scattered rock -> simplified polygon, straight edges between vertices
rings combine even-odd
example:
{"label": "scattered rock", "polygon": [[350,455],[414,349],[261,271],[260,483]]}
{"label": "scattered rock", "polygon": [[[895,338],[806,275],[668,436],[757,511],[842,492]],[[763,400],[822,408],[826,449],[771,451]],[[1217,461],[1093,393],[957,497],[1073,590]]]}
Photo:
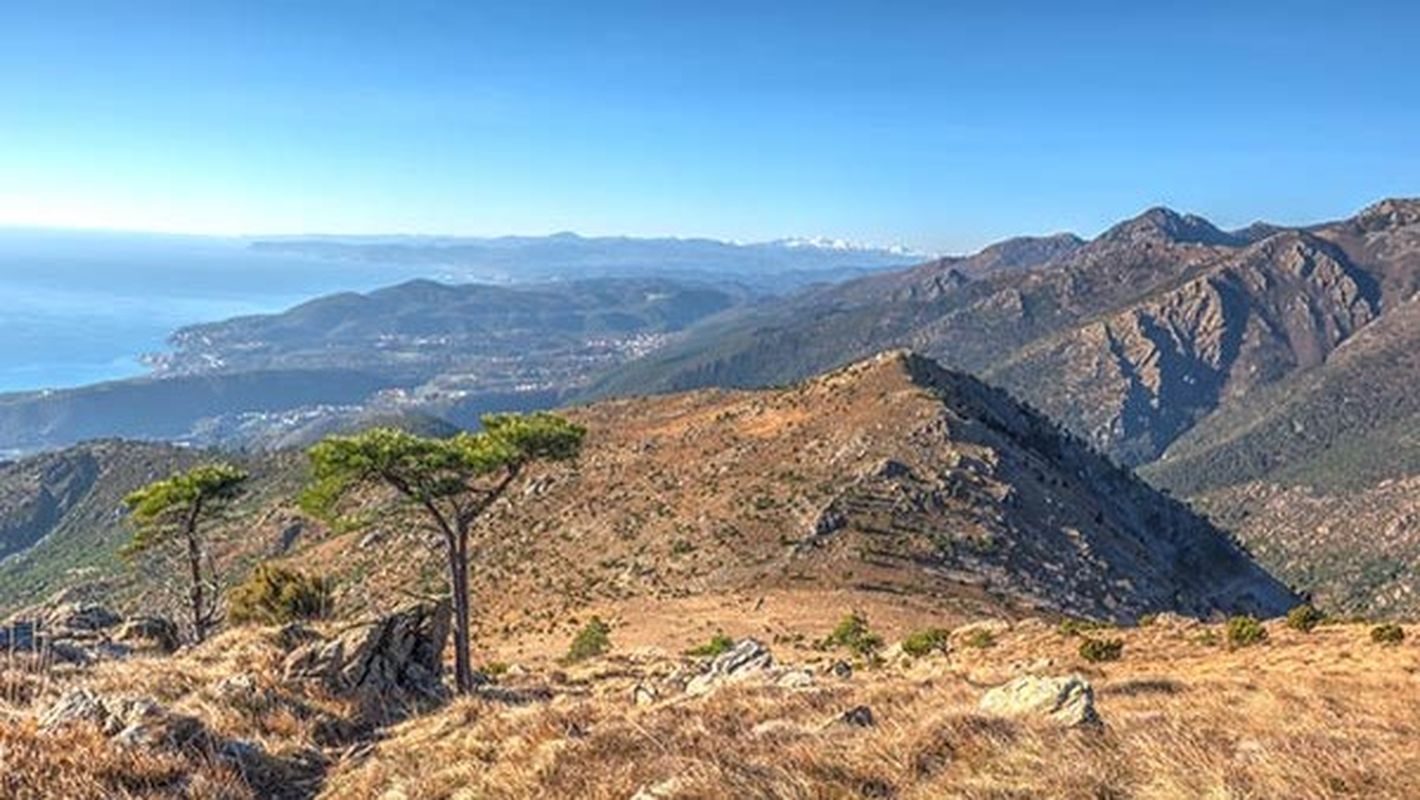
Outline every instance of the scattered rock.
{"label": "scattered rock", "polygon": [[39,717],[40,728],[44,730],[52,730],[77,722],[90,722],[102,727],[106,724],[110,717],[110,713],[98,696],[88,689],[80,687],[69,690]]}
{"label": "scattered rock", "polygon": [[659,696],[654,687],[644,683],[639,683],[633,688],[632,695],[632,700],[634,705],[643,706],[654,704],[657,700]]}
{"label": "scattered rock", "polygon": [[278,535],[272,545],[272,556],[279,556],[289,551],[304,531],[305,526],[303,521],[299,519],[294,519],[287,524]]}
{"label": "scattered rock", "polygon": [[95,632],[114,627],[123,622],[122,618],[102,605],[90,603],[64,603],[53,608],[44,618],[44,627],[58,636],[62,633]]}
{"label": "scattered rock", "polygon": [[861,727],[863,728],[875,726],[876,722],[873,713],[868,706],[857,706],[844,713],[838,717],[837,722],[854,727]]}
{"label": "scattered rock", "polygon": [[755,639],[745,639],[737,644],[730,650],[714,658],[704,673],[693,678],[686,684],[686,692],[693,695],[704,694],[724,684],[741,680],[751,676],[762,674],[773,666],[773,657],[767,648]]}
{"label": "scattered rock", "polygon": [[670,800],[678,795],[685,786],[681,778],[671,778],[669,779],[640,789],[632,796],[631,800]]}
{"label": "scattered rock", "polygon": [[795,669],[786,672],[781,675],[776,682],[779,687],[786,688],[795,689],[812,687],[815,683],[815,679],[813,673],[805,669]]}
{"label": "scattered rock", "polygon": [[989,691],[981,699],[980,708],[989,713],[1012,717],[1025,716],[1049,720],[1065,726],[1075,726],[1099,723],[1099,718],[1094,707],[1093,689],[1087,681],[1078,675],[1057,677],[1024,676]]}
{"label": "scattered rock", "polygon": [[152,650],[166,654],[174,652],[179,647],[180,641],[177,626],[170,620],[155,616],[142,616],[130,618],[121,623],[113,635],[113,641],[125,644],[137,650]]}
{"label": "scattered rock", "polygon": [[853,674],[853,668],[846,660],[836,660],[831,667],[831,671],[836,677],[846,680],[851,678]]}

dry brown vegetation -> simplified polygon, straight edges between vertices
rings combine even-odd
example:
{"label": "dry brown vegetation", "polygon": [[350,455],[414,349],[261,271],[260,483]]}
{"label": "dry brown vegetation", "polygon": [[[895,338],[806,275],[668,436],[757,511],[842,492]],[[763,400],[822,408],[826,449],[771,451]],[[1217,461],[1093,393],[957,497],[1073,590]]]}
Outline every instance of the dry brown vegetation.
{"label": "dry brown vegetation", "polygon": [[[560,665],[552,653],[532,655],[480,695],[400,723],[362,747],[326,738],[352,711],[337,701],[281,684],[277,662],[283,649],[273,630],[236,630],[179,656],[102,665],[87,672],[53,675],[0,726],[6,797],[243,797],[247,791],[235,775],[206,753],[158,754],[120,748],[85,727],[41,734],[26,716],[75,682],[105,693],[145,694],[199,718],[224,735],[258,741],[273,752],[320,751],[331,767],[312,787],[328,798],[627,797],[646,789],[667,798],[968,797],[1250,798],[1335,797],[1406,798],[1420,796],[1420,706],[1420,647],[1412,638],[1397,646],[1375,645],[1362,624],[1325,625],[1307,634],[1271,621],[1266,643],[1229,650],[1221,627],[1170,618],[1145,626],[1104,632],[1125,642],[1121,661],[1089,665],[1078,656],[1080,638],[1040,620],[992,624],[994,646],[969,648],[970,628],[957,625],[951,654],[911,659],[893,655],[879,668],[860,662],[850,679],[828,675],[827,665],[848,653],[818,651],[808,642],[828,632],[845,608],[786,617],[773,649],[780,662],[815,668],[815,686],[794,690],[754,680],[693,698],[669,691],[649,706],[633,703],[632,688],[690,670],[693,661],[674,654],[700,635],[659,617],[634,619],[627,608],[612,631],[613,653],[572,666]],[[984,690],[1017,675],[1081,673],[1093,683],[1103,728],[1075,729],[984,715],[977,707]],[[910,629],[936,620],[857,599],[891,645]],[[732,636],[758,634],[727,613],[706,619]],[[861,727],[836,720],[859,705],[871,709],[874,725]],[[231,690],[232,675],[250,676],[251,689]]]}
{"label": "dry brown vegetation", "polygon": [[[635,658],[603,663],[603,694],[581,698],[570,692],[549,703],[522,706],[475,698],[398,728],[366,758],[341,765],[325,787],[328,797],[532,797],[627,798],[640,789],[661,786],[667,797],[888,797],[1275,798],[1326,797],[1408,798],[1420,796],[1420,706],[1413,701],[1420,678],[1420,649],[1373,647],[1362,625],[1329,626],[1307,635],[1274,626],[1267,645],[1233,651],[1201,642],[1204,628],[1174,622],[1113,633],[1126,641],[1124,660],[1103,666],[1086,665],[1075,652],[1075,640],[1041,624],[1025,623],[997,636],[997,646],[865,670],[846,681],[827,679],[808,691],[743,685],[701,699],[665,701],[648,707],[632,707],[628,686],[638,668]],[[984,686],[1032,670],[1081,672],[1094,682],[1103,730],[1071,729],[983,716],[976,708]],[[871,709],[877,724],[865,728],[832,721],[860,704]]]}

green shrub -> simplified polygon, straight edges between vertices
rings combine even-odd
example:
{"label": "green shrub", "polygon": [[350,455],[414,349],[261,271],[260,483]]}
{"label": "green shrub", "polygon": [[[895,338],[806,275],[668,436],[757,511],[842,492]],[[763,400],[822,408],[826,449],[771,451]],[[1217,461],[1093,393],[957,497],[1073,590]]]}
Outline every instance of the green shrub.
{"label": "green shrub", "polygon": [[978,649],[985,649],[995,646],[995,637],[990,630],[979,629],[969,633],[963,642],[968,646]]}
{"label": "green shrub", "polygon": [[507,662],[494,661],[484,664],[478,671],[483,674],[490,677],[497,677],[505,674],[510,670],[510,666]]}
{"label": "green shrub", "polygon": [[1268,636],[1267,631],[1257,619],[1251,616],[1242,615],[1230,618],[1227,623],[1226,633],[1229,646],[1234,648],[1243,647],[1259,644],[1265,641]]}
{"label": "green shrub", "polygon": [[950,634],[950,630],[939,628],[931,628],[913,632],[903,639],[901,646],[902,651],[911,657],[924,657],[936,652],[947,653]]}
{"label": "green shrub", "polygon": [[1123,639],[1100,639],[1087,637],[1081,643],[1078,651],[1081,658],[1091,663],[1095,663],[1119,660],[1122,656],[1124,645]]}
{"label": "green shrub", "polygon": [[1153,625],[1158,619],[1158,614],[1154,613],[1149,613],[1139,616],[1136,623],[1137,627],[1148,627]]}
{"label": "green shrub", "polygon": [[1302,604],[1290,610],[1286,618],[1286,624],[1291,629],[1304,632],[1310,632],[1325,620],[1325,615],[1320,611],[1310,604]]}
{"label": "green shrub", "polygon": [[327,616],[331,607],[331,586],[327,580],[269,564],[259,564],[245,581],[233,588],[228,595],[228,619],[234,623],[280,624],[299,619],[311,619]]}
{"label": "green shrub", "polygon": [[821,643],[825,649],[843,647],[860,656],[871,656],[882,647],[883,641],[881,637],[871,632],[867,619],[863,616],[855,612],[844,617],[835,628]]}
{"label": "green shrub", "polygon": [[1062,636],[1072,636],[1081,635],[1086,632],[1104,629],[1110,629],[1114,627],[1111,623],[1080,618],[1066,618],[1059,623],[1058,630]]}
{"label": "green shrub", "polygon": [[731,650],[735,645],[735,641],[722,632],[718,632],[706,643],[692,648],[686,651],[686,655],[694,657],[715,657]]}
{"label": "green shrub", "polygon": [[1370,632],[1370,637],[1373,642],[1380,644],[1394,645],[1403,642],[1405,638],[1405,632],[1399,624],[1387,623],[1374,626]]}
{"label": "green shrub", "polygon": [[609,636],[610,627],[598,617],[594,617],[576,634],[564,660],[568,663],[574,663],[605,654],[612,647]]}

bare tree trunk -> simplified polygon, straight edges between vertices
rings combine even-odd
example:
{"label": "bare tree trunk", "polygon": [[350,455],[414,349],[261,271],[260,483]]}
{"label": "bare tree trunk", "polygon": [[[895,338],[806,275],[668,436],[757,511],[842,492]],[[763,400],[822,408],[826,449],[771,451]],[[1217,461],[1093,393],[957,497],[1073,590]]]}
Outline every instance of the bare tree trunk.
{"label": "bare tree trunk", "polygon": [[193,619],[194,638],[197,643],[204,641],[206,633],[206,618],[204,612],[204,593],[201,569],[201,550],[196,528],[202,505],[199,498],[194,503],[183,530],[187,541],[187,557],[191,575],[190,600]]}
{"label": "bare tree trunk", "polygon": [[468,575],[468,531],[463,527],[449,542],[450,585],[454,615],[453,631],[455,666],[455,683],[458,694],[468,694],[473,688],[472,668],[470,661],[470,605]]}

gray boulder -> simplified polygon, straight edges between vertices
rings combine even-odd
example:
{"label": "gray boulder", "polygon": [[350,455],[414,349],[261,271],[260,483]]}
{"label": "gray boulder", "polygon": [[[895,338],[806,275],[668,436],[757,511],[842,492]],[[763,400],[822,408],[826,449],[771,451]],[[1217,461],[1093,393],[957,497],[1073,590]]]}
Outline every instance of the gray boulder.
{"label": "gray boulder", "polygon": [[1068,727],[1097,724],[1099,718],[1094,706],[1094,697],[1091,685],[1080,675],[1056,677],[1023,676],[988,691],[980,700],[980,708],[985,712],[1002,716],[1032,718],[1049,721]]}

